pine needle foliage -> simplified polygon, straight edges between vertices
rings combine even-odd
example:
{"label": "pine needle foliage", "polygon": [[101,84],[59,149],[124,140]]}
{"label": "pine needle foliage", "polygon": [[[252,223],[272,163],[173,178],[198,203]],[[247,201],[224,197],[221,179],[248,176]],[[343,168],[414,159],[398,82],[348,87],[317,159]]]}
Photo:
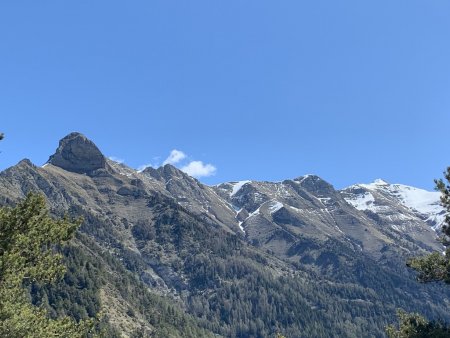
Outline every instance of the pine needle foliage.
{"label": "pine needle foliage", "polygon": [[398,327],[390,324],[387,328],[387,335],[391,338],[427,338],[431,337],[436,338],[446,338],[450,337],[450,329],[446,327],[443,323],[434,321],[430,322],[418,313],[408,313],[400,309],[397,313],[399,321]]}
{"label": "pine needle foliage", "polygon": [[444,224],[442,230],[443,234],[441,240],[446,249],[444,255],[438,252],[436,252],[426,256],[413,259],[408,262],[408,265],[419,272],[418,279],[423,282],[443,281],[448,284],[450,284],[450,210],[450,167],[444,172],[445,182],[443,179],[435,180],[437,190],[441,192],[441,205],[445,208],[446,214]]}
{"label": "pine needle foliage", "polygon": [[[441,191],[441,205],[445,208],[446,214],[442,230],[443,234],[440,239],[446,249],[443,254],[439,251],[422,257],[414,258],[408,261],[407,265],[418,272],[417,278],[421,282],[444,282],[450,285],[450,188],[450,166],[444,173],[445,181],[442,179],[435,180],[436,190]],[[415,338],[430,337],[439,338],[450,337],[450,328],[443,323],[434,321],[429,321],[417,313],[408,313],[400,309],[397,314],[399,321],[398,328],[393,325],[389,325],[386,330],[389,337],[394,338]]]}
{"label": "pine needle foliage", "polygon": [[14,208],[6,207],[0,208],[0,337],[88,337],[95,321],[89,320],[77,322],[69,317],[53,319],[49,317],[46,310],[42,307],[37,307],[32,305],[25,287],[34,282],[51,283],[59,279],[64,275],[65,269],[62,263],[62,255],[55,252],[55,248],[70,240],[80,224],[80,220],[73,222],[67,218],[57,219],[51,218],[43,195],[30,194]]}

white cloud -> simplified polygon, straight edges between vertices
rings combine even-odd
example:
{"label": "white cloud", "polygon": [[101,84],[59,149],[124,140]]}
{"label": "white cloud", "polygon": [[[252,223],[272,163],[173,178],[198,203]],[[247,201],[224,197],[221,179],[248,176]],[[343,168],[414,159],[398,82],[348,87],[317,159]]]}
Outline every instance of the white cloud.
{"label": "white cloud", "polygon": [[157,157],[153,157],[153,163],[149,163],[138,166],[136,170],[139,172],[143,171],[144,170],[149,167],[156,168],[158,168],[160,165],[160,161],[159,163],[160,157],[161,156],[155,156]]}
{"label": "white cloud", "polygon": [[191,162],[181,168],[181,170],[189,175],[197,178],[201,177],[205,177],[214,175],[216,172],[216,167],[211,164],[205,164],[201,161],[191,161]]}
{"label": "white cloud", "polygon": [[137,171],[140,172],[144,170],[148,167],[154,167],[154,165],[150,164],[144,164],[139,166],[138,165]]}
{"label": "white cloud", "polygon": [[115,156],[109,156],[108,158],[113,161],[120,163],[124,163],[125,162],[124,159],[119,158]]}
{"label": "white cloud", "polygon": [[[190,161],[187,155],[181,150],[173,149],[168,156],[164,161],[162,165],[170,164],[175,165],[181,170],[191,176],[197,178],[210,176],[215,175],[217,169],[214,165],[210,164],[206,164],[201,161]],[[143,164],[136,169],[140,172],[144,170],[148,167],[158,168],[160,166],[159,157],[155,157],[153,163]]]}
{"label": "white cloud", "polygon": [[163,165],[169,164],[174,165],[178,163],[187,157],[185,153],[179,150],[173,149],[168,157],[163,163]]}

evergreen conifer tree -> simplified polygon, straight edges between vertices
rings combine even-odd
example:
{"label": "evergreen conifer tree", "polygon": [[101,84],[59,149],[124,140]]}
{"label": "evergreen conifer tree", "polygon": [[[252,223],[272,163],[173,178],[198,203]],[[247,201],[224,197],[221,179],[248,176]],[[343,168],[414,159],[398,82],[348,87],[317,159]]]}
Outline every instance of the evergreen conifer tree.
{"label": "evergreen conifer tree", "polygon": [[441,240],[446,249],[444,255],[438,252],[422,257],[413,259],[407,264],[419,272],[419,280],[424,282],[439,281],[443,281],[448,284],[450,284],[450,240],[449,242],[450,234],[450,166],[444,173],[445,181],[441,179],[435,181],[437,190],[441,192],[441,203],[444,207],[446,211],[445,221],[442,229],[443,233]]}
{"label": "evergreen conifer tree", "polygon": [[[450,189],[450,166],[444,173],[445,182],[443,179],[435,180],[437,190],[441,192],[441,203],[446,211],[445,221],[442,230],[443,234],[441,240],[446,249],[444,253],[436,252],[425,256],[412,259],[406,264],[419,272],[418,279],[422,282],[435,282],[442,281],[450,285]],[[395,338],[446,337],[450,337],[450,328],[444,324],[439,322],[430,322],[420,315],[415,313],[411,314],[400,310],[398,313],[399,323],[398,328],[392,325],[388,326],[387,331],[389,337]]]}
{"label": "evergreen conifer tree", "polygon": [[62,255],[55,253],[55,247],[64,243],[71,239],[81,222],[73,222],[66,218],[56,220],[50,217],[44,197],[40,195],[29,194],[26,199],[13,208],[6,207],[0,208],[0,337],[88,337],[94,321],[81,321],[77,323],[74,319],[67,317],[51,319],[43,307],[36,307],[31,304],[25,286],[33,282],[50,283],[62,277],[65,271],[62,261]]}

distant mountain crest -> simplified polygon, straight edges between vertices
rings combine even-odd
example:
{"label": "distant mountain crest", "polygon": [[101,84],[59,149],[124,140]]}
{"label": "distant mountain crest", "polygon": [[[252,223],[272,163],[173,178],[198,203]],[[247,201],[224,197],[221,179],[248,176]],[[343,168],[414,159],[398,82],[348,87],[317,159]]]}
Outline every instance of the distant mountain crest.
{"label": "distant mountain crest", "polygon": [[313,194],[319,196],[332,194],[336,191],[332,185],[318,176],[309,174],[304,176],[294,179],[294,183],[295,182],[308,191]]}
{"label": "distant mountain crest", "polygon": [[[81,236],[76,238],[77,243],[102,264],[118,280],[129,274],[135,288],[174,298],[178,306],[224,337],[267,337],[276,335],[272,330],[287,329],[292,337],[317,336],[317,323],[322,325],[320,335],[346,337],[383,336],[387,318],[391,317],[399,306],[409,305],[408,310],[426,309],[437,318],[448,318],[449,290],[425,288],[415,283],[406,270],[405,258],[443,249],[433,228],[442,223],[444,210],[439,203],[439,193],[379,180],[368,184],[359,184],[340,191],[315,174],[277,182],[259,181],[234,181],[208,187],[172,165],[138,171],[104,156],[95,144],[80,133],[71,133],[61,140],[55,153],[43,167],[35,166],[27,159],[0,173],[0,205],[10,205],[31,191],[45,194],[52,214],[84,217]],[[151,329],[152,322],[146,322],[148,303],[139,302],[139,293],[133,291],[125,298],[118,284],[105,278],[105,309],[112,309],[113,318],[124,318],[125,325],[119,327],[129,336],[141,328],[140,320]],[[341,315],[348,319],[348,326],[342,326]],[[376,314],[369,318],[364,317],[369,313]]]}
{"label": "distant mountain crest", "polygon": [[[243,225],[235,211],[244,208],[249,214],[249,221],[255,211],[259,210],[267,215],[270,220],[284,205],[288,205],[289,213],[298,213],[298,210],[306,208],[325,208],[327,212],[338,206],[340,198],[359,211],[376,213],[380,219],[391,224],[394,229],[405,229],[421,220],[437,230],[443,222],[443,210],[439,202],[439,194],[400,184],[391,184],[380,178],[369,184],[357,184],[341,191],[335,190],[333,186],[318,176],[311,174],[278,183],[249,181],[230,182],[207,188],[172,165],[166,165],[159,168],[147,168],[140,172],[121,164],[115,164],[104,156],[95,144],[81,133],[73,132],[60,140],[59,146],[48,162],[67,171],[91,176],[100,170],[115,168],[126,176],[138,178],[144,176],[153,179],[153,188],[173,195],[180,204],[199,213],[211,214],[214,219],[231,228]],[[303,221],[311,223],[310,216]],[[290,214],[289,219],[293,222]]]}
{"label": "distant mountain crest", "polygon": [[49,158],[48,163],[68,171],[84,174],[89,174],[96,170],[106,168],[106,160],[105,158],[96,145],[82,134],[77,132],[73,132],[60,140],[59,145],[55,153]]}
{"label": "distant mountain crest", "polygon": [[[363,211],[368,210],[377,213],[386,213],[388,209],[392,210],[392,205],[396,205],[405,208],[410,213],[418,217],[432,226],[435,230],[439,230],[444,220],[444,210],[440,203],[440,193],[427,191],[422,189],[401,184],[391,184],[381,179],[377,179],[373,183],[367,184],[360,184],[354,185],[342,190],[345,200],[357,209]],[[397,215],[391,215],[393,218]]]}
{"label": "distant mountain crest", "polygon": [[373,183],[375,185],[389,185],[389,183],[388,182],[384,180],[379,178],[380,179],[376,179]]}

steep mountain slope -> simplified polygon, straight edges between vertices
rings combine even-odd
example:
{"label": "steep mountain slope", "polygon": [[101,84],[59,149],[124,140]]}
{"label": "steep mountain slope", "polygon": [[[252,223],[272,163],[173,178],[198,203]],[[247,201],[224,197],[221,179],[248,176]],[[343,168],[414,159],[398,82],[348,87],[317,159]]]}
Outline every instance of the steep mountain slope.
{"label": "steep mountain slope", "polygon": [[[444,210],[440,203],[440,193],[427,191],[413,187],[400,184],[391,184],[379,179],[370,184],[359,184],[346,188],[342,192],[346,201],[359,210],[365,211],[369,210],[384,217],[391,222],[409,221],[410,224],[416,222],[420,223],[425,222],[435,230],[439,230],[444,220]],[[394,218],[395,211],[404,216],[403,218]],[[398,230],[406,231],[407,229],[397,225]],[[400,210],[394,210],[399,208],[403,208]]]}
{"label": "steep mountain slope", "polygon": [[[306,236],[321,241],[332,239],[338,240],[356,252],[361,251],[378,260],[390,252],[402,256],[421,249],[439,251],[441,247],[436,240],[436,234],[426,221],[440,217],[443,209],[435,204],[440,198],[434,194],[432,200],[422,190],[421,194],[427,197],[431,207],[420,205],[422,210],[433,210],[427,214],[421,213],[406,204],[417,206],[417,199],[412,198],[412,192],[417,193],[418,189],[404,187],[401,195],[398,190],[385,192],[375,192],[377,200],[373,203],[374,198],[363,186],[355,186],[342,191],[337,191],[328,183],[313,175],[276,183],[268,182],[237,182],[218,185],[215,190],[238,211],[236,216],[244,230],[249,240],[277,252],[281,255],[292,254],[297,238]],[[371,198],[366,209],[361,206],[369,194]]]}
{"label": "steep mountain slope", "polygon": [[233,233],[238,229],[235,218],[235,212],[228,203],[218,196],[214,190],[210,187],[202,184],[200,182],[174,167],[170,165],[166,165],[157,169],[149,167],[141,172],[143,176],[158,180],[163,185],[165,189],[176,201],[179,204],[190,211],[198,215],[205,215],[222,225],[226,229],[230,229]]}
{"label": "steep mountain slope", "polygon": [[[128,296],[141,288],[154,297],[164,297],[165,304],[180,308],[174,335],[179,335],[187,321],[192,332],[222,335],[228,337],[268,337],[280,331],[289,337],[340,337],[382,336],[397,307],[423,312],[429,316],[449,319],[447,311],[449,291],[436,285],[419,285],[404,266],[404,257],[440,247],[433,240],[428,224],[423,221],[413,223],[418,230],[414,236],[394,230],[391,223],[380,222],[373,215],[354,207],[348,202],[355,198],[349,191],[338,192],[328,183],[316,176],[311,175],[281,182],[235,182],[209,188],[170,165],[156,169],[150,168],[140,172],[106,159],[95,145],[81,134],[73,133],[62,139],[56,152],[42,168],[26,160],[0,173],[0,196],[2,204],[10,204],[31,191],[45,193],[54,215],[62,215],[67,211],[74,216],[84,216],[84,222],[76,244],[88,253],[92,259],[100,261],[110,276],[100,288],[103,303],[115,311],[111,323],[126,335],[142,326],[149,336],[158,336],[157,322],[163,320],[157,314],[173,314],[164,304],[156,314],[148,309],[161,302],[140,302],[141,296]],[[406,212],[406,206],[398,212]]]}

